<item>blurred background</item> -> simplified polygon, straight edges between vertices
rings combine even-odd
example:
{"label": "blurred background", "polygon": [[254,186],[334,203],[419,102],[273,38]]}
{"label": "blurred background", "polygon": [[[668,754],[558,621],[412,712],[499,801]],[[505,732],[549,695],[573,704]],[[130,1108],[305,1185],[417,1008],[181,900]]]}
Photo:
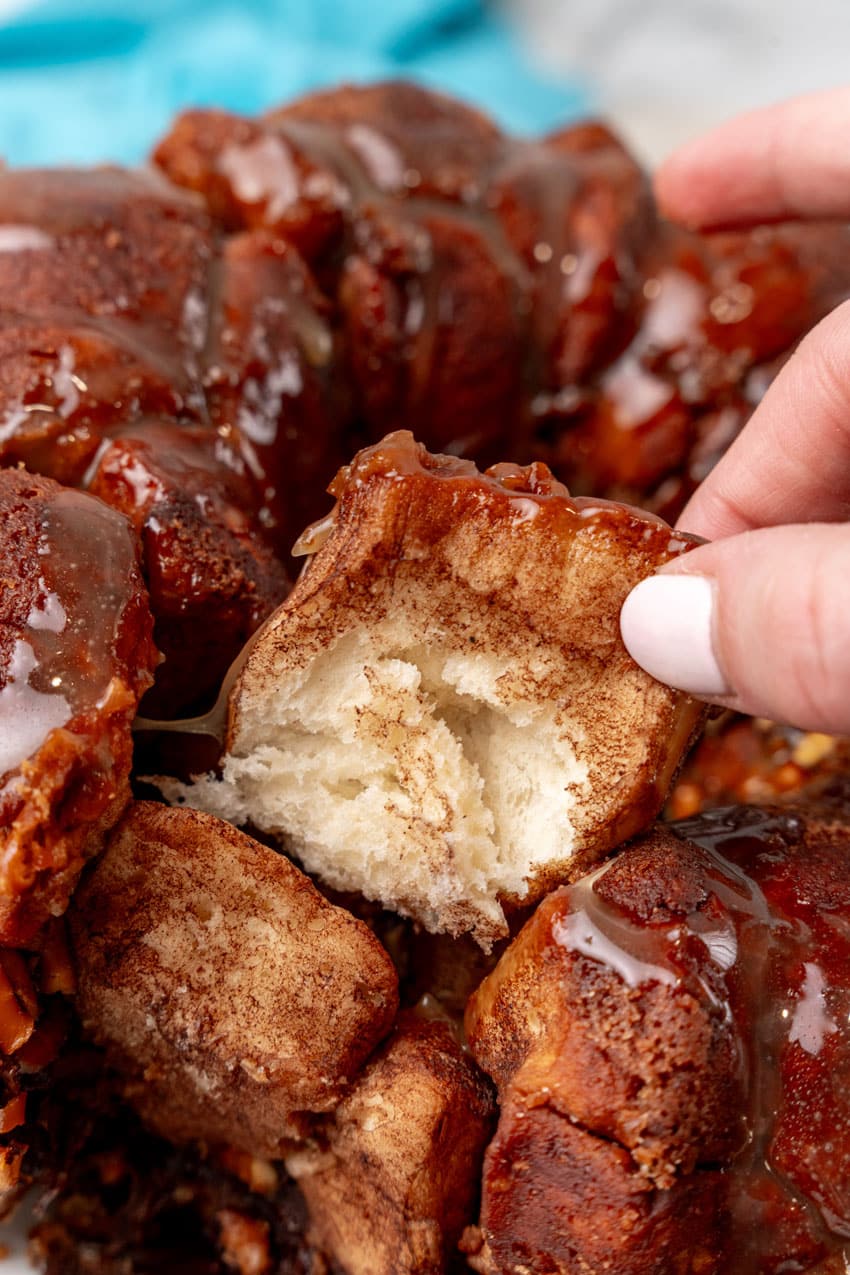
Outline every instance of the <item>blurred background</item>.
{"label": "blurred background", "polygon": [[185,105],[216,105],[249,113],[323,84],[401,74],[474,100],[516,131],[535,131],[592,111],[611,118],[650,163],[683,138],[743,108],[846,80],[850,25],[849,0],[471,0],[143,0],[0,0],[0,154],[13,164],[140,160],[176,110]]}

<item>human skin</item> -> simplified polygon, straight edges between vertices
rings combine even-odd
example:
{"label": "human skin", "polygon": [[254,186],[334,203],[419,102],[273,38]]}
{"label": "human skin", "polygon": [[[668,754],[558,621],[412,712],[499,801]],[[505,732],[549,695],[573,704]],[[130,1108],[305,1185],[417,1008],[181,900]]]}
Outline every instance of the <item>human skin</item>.
{"label": "human skin", "polygon": [[[687,505],[677,525],[712,541],[638,586],[626,601],[620,620],[625,643],[638,662],[657,678],[714,702],[811,730],[850,733],[850,455],[850,303],[843,304],[813,329],[780,372],[747,426]],[[693,226],[744,225],[787,218],[814,220],[850,216],[850,154],[845,141],[850,123],[850,88],[805,97],[740,117],[682,148],[667,160],[656,177],[656,194],[665,215]]]}

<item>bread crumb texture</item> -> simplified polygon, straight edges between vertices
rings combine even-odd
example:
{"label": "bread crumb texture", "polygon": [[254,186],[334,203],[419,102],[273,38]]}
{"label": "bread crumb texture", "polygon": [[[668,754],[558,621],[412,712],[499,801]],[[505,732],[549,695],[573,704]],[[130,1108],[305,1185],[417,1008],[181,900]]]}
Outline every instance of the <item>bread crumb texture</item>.
{"label": "bread crumb texture", "polygon": [[689,544],[656,519],[608,502],[573,501],[543,466],[502,466],[483,476],[467,461],[431,456],[402,433],[360,454],[336,481],[338,503],[329,535],[255,646],[232,696],[228,746],[220,778],[205,777],[189,789],[170,786],[171,795],[238,823],[248,822],[280,838],[310,871],[337,889],[357,890],[435,931],[472,934],[485,946],[506,933],[505,905],[531,901],[652,819],[701,710],[651,679],[631,661],[619,637],[619,609],[631,586]]}

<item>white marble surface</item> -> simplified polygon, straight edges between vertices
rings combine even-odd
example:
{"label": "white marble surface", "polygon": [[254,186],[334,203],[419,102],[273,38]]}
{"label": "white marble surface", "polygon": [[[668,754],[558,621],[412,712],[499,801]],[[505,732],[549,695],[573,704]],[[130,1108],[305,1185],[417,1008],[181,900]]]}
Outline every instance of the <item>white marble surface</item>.
{"label": "white marble surface", "polygon": [[850,2],[844,0],[515,0],[499,0],[504,9],[520,28],[535,58],[555,74],[585,81],[603,111],[648,161],[656,161],[680,141],[740,111],[799,93],[842,84],[850,80],[847,52],[850,42]]}

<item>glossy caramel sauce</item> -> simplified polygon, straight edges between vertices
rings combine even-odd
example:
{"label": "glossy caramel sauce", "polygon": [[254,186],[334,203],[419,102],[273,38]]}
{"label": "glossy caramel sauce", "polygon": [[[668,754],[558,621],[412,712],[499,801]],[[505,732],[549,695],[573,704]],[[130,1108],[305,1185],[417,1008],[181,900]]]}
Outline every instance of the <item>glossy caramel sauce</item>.
{"label": "glossy caramel sauce", "polygon": [[[337,439],[347,418],[346,399],[332,375],[336,344],[327,309],[302,259],[286,244],[261,233],[221,237],[198,202],[166,184],[156,175],[111,171],[0,173],[0,322],[0,464],[20,464],[72,486],[86,486],[95,473],[106,441],[117,435],[147,437],[155,420],[175,434],[168,452],[181,451],[189,466],[207,468],[209,490],[217,497],[237,472],[241,482],[240,503],[246,521],[284,553],[299,529],[323,507],[322,488],[343,456]],[[207,449],[192,436],[199,429],[208,435]]]}
{"label": "glossy caramel sauce", "polygon": [[[540,413],[544,397],[551,408],[564,381],[585,372],[589,352],[563,354],[564,322],[587,306],[605,309],[611,287],[639,297],[637,281],[620,277],[631,249],[616,220],[602,242],[589,229],[588,201],[596,180],[594,151],[557,156],[549,145],[491,137],[478,155],[460,153],[455,165],[442,135],[440,151],[429,149],[427,124],[420,135],[414,128],[404,144],[379,122],[348,127],[285,113],[269,122],[267,135],[227,146],[218,163],[250,219],[261,204],[266,222],[299,239],[288,218],[300,205],[317,219],[332,205],[339,215],[315,265],[321,279],[331,252],[335,271],[343,262],[342,285],[330,275],[327,282],[351,328],[351,372],[364,383],[359,405],[374,437],[397,423],[400,415],[435,448],[493,459],[497,443],[528,450],[521,419],[534,399],[533,416]],[[630,177],[639,170],[601,129],[595,142],[611,170],[623,161]],[[345,288],[352,260],[358,261],[362,290]],[[274,152],[275,162],[260,181],[257,164],[259,153]],[[526,202],[535,233],[514,213],[517,198]],[[467,382],[474,383],[475,402],[465,411]],[[395,410],[379,407],[387,394]],[[592,317],[601,334],[606,318]],[[624,297],[617,298],[614,310],[625,310]],[[447,144],[460,144],[456,130]],[[381,312],[370,318],[373,303]]]}
{"label": "glossy caramel sauce", "polygon": [[205,309],[202,289],[209,259],[208,222],[202,209],[153,175],[105,169],[73,172],[5,171],[0,176],[0,265],[0,342],[2,346],[0,455],[5,463],[24,461],[30,467],[70,483],[79,482],[103,431],[144,411],[197,416],[205,410],[198,388],[198,354],[204,338]]}
{"label": "glossy caramel sauce", "polygon": [[[665,551],[672,558],[700,544],[698,537],[673,531],[664,520],[650,512],[620,502],[591,497],[573,497],[545,464],[538,462],[525,466],[502,462],[481,472],[471,460],[450,455],[433,455],[406,430],[399,430],[358,453],[352,462],[340,470],[327,490],[340,502],[357,489],[375,481],[403,481],[417,476],[457,484],[459,491],[475,487],[483,497],[511,497],[519,521],[533,521],[544,508],[558,509],[576,532],[595,523],[614,525],[624,534],[640,535],[647,540],[654,539],[666,530],[669,534]],[[333,512],[304,532],[293,552],[302,556],[315,552],[326,540],[334,525]]]}
{"label": "glossy caramel sauce", "polygon": [[347,375],[355,384],[356,414],[374,439],[403,420],[434,450],[469,454],[486,463],[507,452],[545,459],[574,489],[650,502],[670,520],[741,427],[772,375],[763,369],[849,290],[838,249],[845,232],[795,228],[701,237],[659,221],[645,176],[615,137],[598,124],[581,125],[533,142],[505,137],[485,118],[408,86],[390,85],[304,100],[257,122],[221,119],[218,150],[182,143],[180,124],[156,156],[170,175],[218,198],[226,186],[233,220],[268,227],[303,251],[337,310]]}
{"label": "glossy caramel sauce", "polygon": [[[274,614],[257,629],[244,645],[226,673],[214,703],[203,713],[194,716],[170,719],[149,718],[141,714],[136,716],[133,723],[133,731],[208,737],[218,745],[220,750],[224,748],[230,712],[230,699],[240,675],[252,651],[273,618]],[[209,760],[203,769],[210,769]],[[216,760],[220,756],[217,749]]]}
{"label": "glossy caramel sauce", "polygon": [[124,518],[99,502],[71,490],[58,490],[44,503],[36,552],[38,579],[36,598],[15,639],[0,687],[0,775],[13,775],[24,761],[37,752],[51,730],[65,727],[74,730],[74,721],[107,706],[116,675],[116,649],[127,605],[129,582],[137,578],[135,539]]}
{"label": "glossy caramel sauce", "polygon": [[[266,227],[301,203],[322,227],[304,248],[329,301],[318,309],[294,273],[266,308],[225,287],[227,272],[200,213],[172,206],[167,218],[188,223],[179,253],[111,221],[110,204],[121,175],[89,177],[96,210],[85,200],[74,224],[53,224],[43,206],[64,206],[55,189],[15,208],[0,229],[0,256],[34,278],[50,255],[94,223],[99,241],[84,245],[90,261],[111,263],[95,296],[83,297],[73,272],[40,308],[25,298],[3,314],[4,336],[21,329],[18,346],[32,374],[7,389],[0,436],[3,457],[78,483],[96,466],[102,438],[159,413],[176,433],[178,419],[209,430],[222,443],[208,472],[211,487],[234,469],[257,485],[249,510],[273,534],[287,527],[289,490],[307,489],[329,448],[351,421],[347,406],[325,410],[327,385],[356,381],[356,421],[373,438],[402,415],[448,452],[545,454],[580,490],[657,491],[670,479],[669,510],[682,498],[679,470],[701,477],[735,434],[760,391],[748,366],[787,347],[819,309],[770,284],[771,253],[734,249],[726,267],[692,237],[655,231],[632,166],[609,140],[590,131],[555,163],[555,142],[516,144],[485,132],[451,148],[423,143],[415,120],[342,126],[282,118],[271,132],[219,158],[240,199],[266,206]],[[822,1115],[848,1078],[843,1042],[847,926],[840,911],[820,913],[773,882],[768,866],[795,844],[793,826],[758,825],[689,833],[705,849],[721,921],[690,915],[662,938],[580,886],[580,908],[563,922],[558,940],[610,965],[628,986],[686,983],[740,1030],[740,1068],[749,1099],[740,1154],[729,1171],[731,1231],[737,1249],[727,1270],[788,1272],[804,1268],[788,1253],[778,1264],[762,1250],[779,1206],[800,1215],[823,1253],[840,1252],[849,1211],[835,1193],[850,1177]],[[68,493],[45,515],[40,589],[9,658],[0,692],[0,776],[15,771],[39,740],[105,704],[120,612],[120,536],[81,533],[83,507]],[[552,498],[569,498],[545,466],[498,466],[483,477],[470,465],[443,458],[428,473],[510,495],[517,520],[533,520]],[[404,444],[377,447],[337,483],[342,498],[347,484],[419,473],[423,465]],[[808,1180],[803,1187],[781,1156],[792,1088],[776,1068],[805,1069],[800,1126]],[[3,967],[4,1037],[10,1048],[28,1048],[26,994]],[[659,525],[621,506],[580,498],[569,503],[577,524],[610,519],[654,535]],[[126,462],[122,473],[141,523],[148,504],[168,494],[156,471]],[[216,710],[170,727],[223,736],[229,695],[249,648],[228,673]],[[169,476],[178,485],[207,464],[181,437]],[[776,313],[807,314],[800,323],[759,318],[761,292],[787,300]],[[300,552],[316,554],[333,528],[333,514],[302,536]],[[125,289],[118,267],[131,240],[142,246],[127,271]],[[425,991],[419,1012],[442,1015],[441,999]],[[174,296],[173,313],[149,314],[155,300]],[[682,553],[691,542],[670,532],[668,553]],[[804,293],[809,276],[791,261],[791,269]],[[3,1129],[20,1114],[6,1105],[0,1116]],[[784,984],[773,986],[777,960],[787,968]],[[700,454],[688,455],[695,418]],[[174,273],[179,260],[191,260],[189,278]],[[240,319],[263,316],[237,338]],[[348,271],[354,258],[365,268],[359,282]],[[278,329],[274,301],[286,312]]]}
{"label": "glossy caramel sauce", "polygon": [[804,1270],[832,1255],[850,1257],[850,1007],[850,873],[846,832],[815,846],[803,820],[792,813],[731,806],[671,825],[675,834],[695,847],[708,902],[672,921],[649,922],[600,896],[609,863],[569,889],[569,912],[555,916],[551,933],[558,944],[610,968],[630,989],[653,983],[687,989],[734,1032],[740,1093],[740,1150],[722,1170],[726,1189],[726,1275],[769,1275]]}

